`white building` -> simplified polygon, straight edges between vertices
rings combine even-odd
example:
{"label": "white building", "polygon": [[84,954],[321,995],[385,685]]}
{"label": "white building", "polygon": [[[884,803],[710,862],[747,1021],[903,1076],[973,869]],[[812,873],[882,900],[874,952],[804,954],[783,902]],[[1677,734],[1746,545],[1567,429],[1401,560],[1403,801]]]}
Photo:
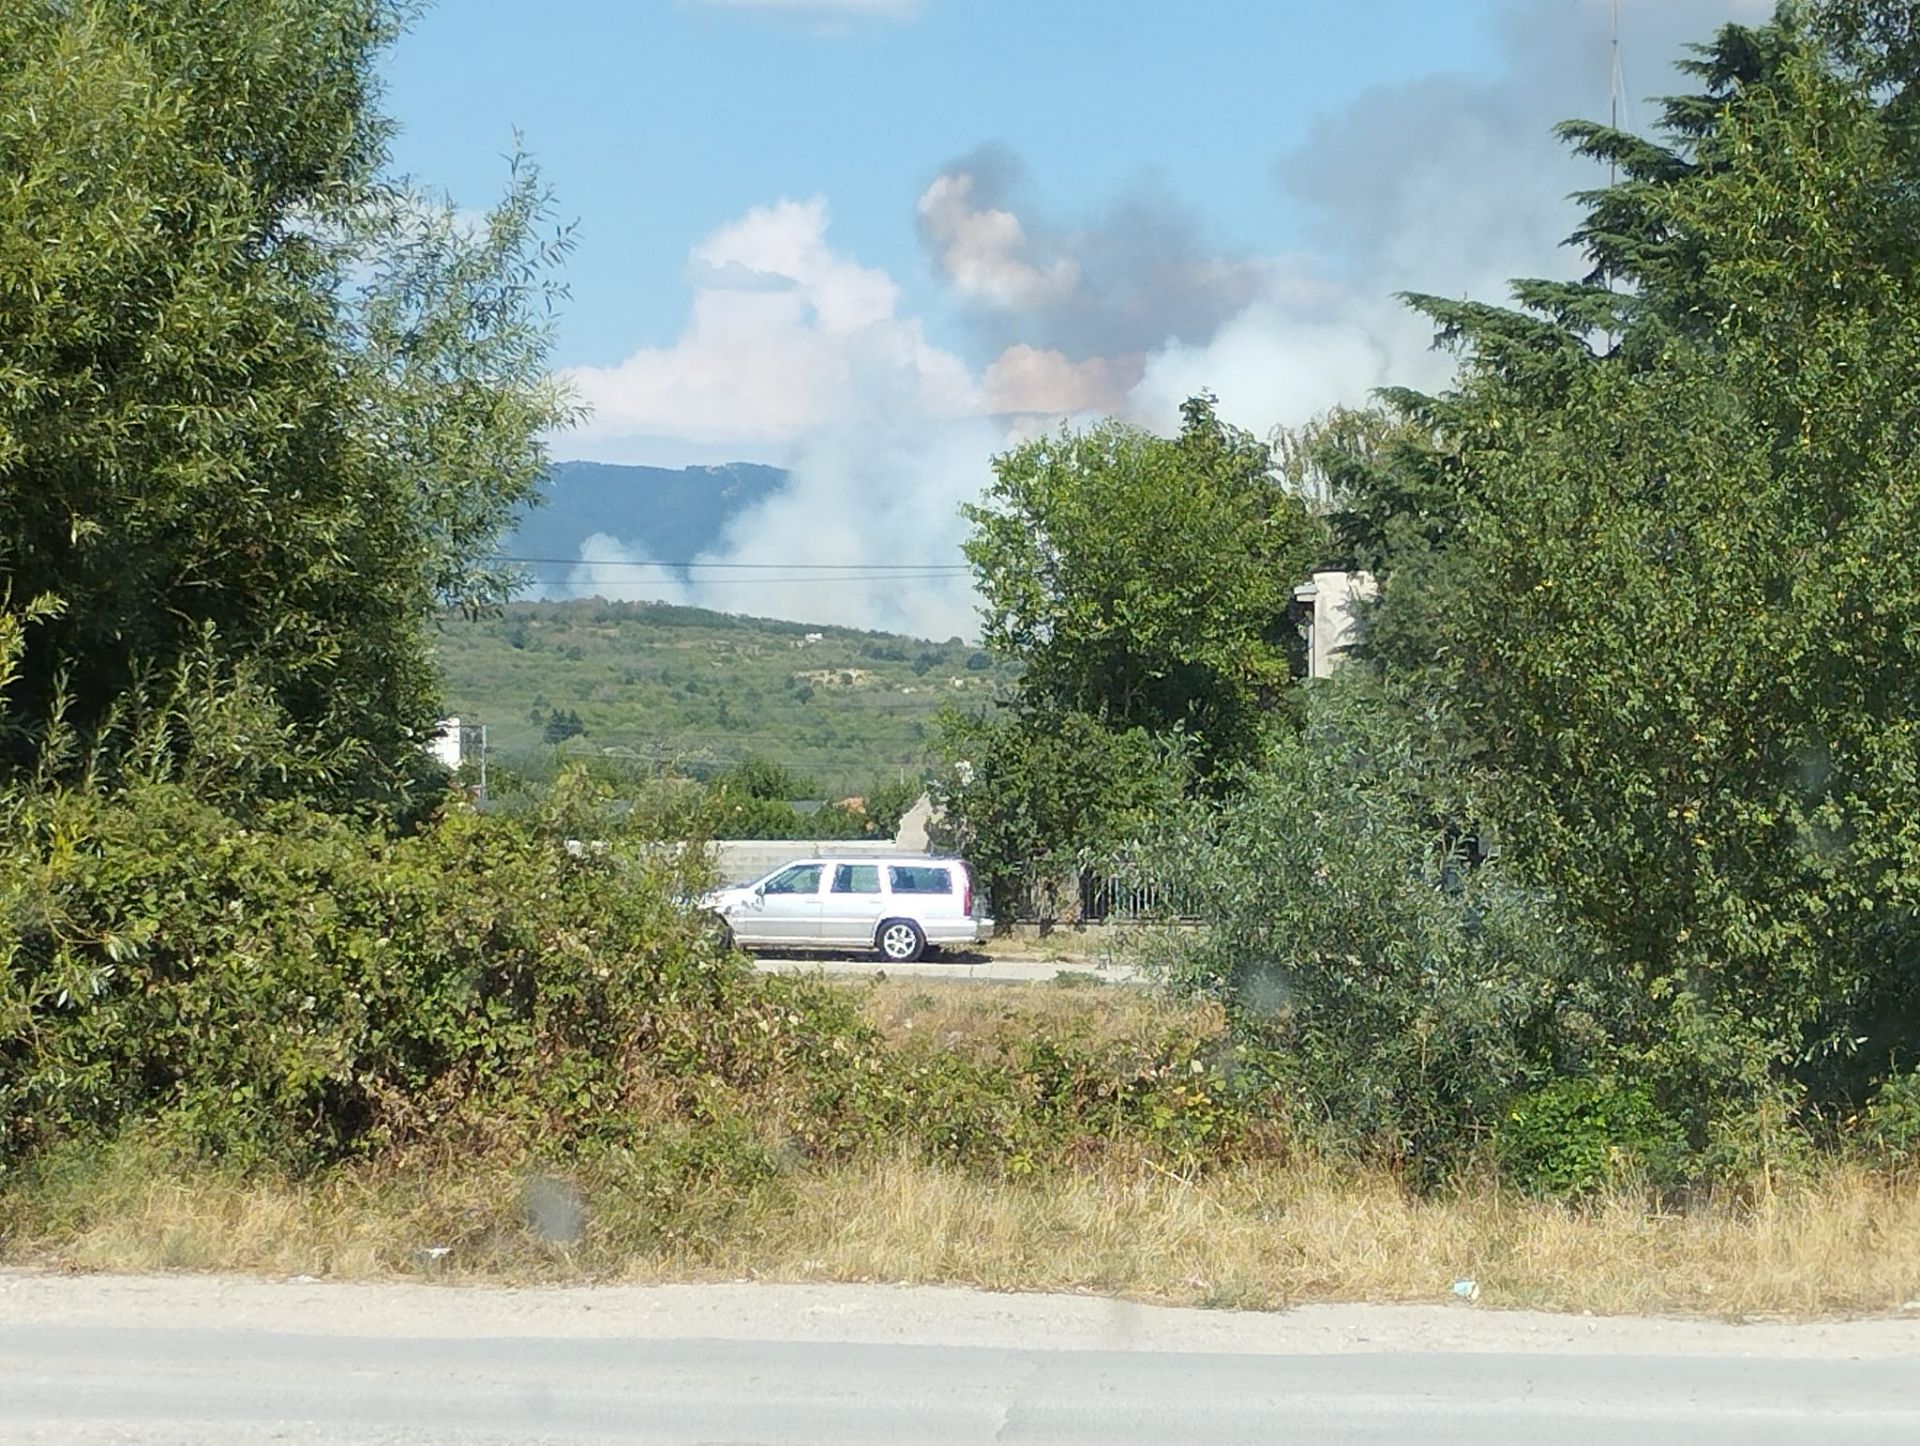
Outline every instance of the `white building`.
{"label": "white building", "polygon": [[1314,573],[1311,580],[1294,588],[1292,597],[1306,643],[1307,677],[1314,679],[1327,678],[1343,660],[1343,655],[1354,642],[1357,628],[1356,605],[1377,595],[1377,582],[1371,574],[1363,572],[1323,571]]}
{"label": "white building", "polygon": [[457,772],[462,762],[462,725],[458,716],[440,720],[439,730],[428,744],[428,755],[449,772]]}

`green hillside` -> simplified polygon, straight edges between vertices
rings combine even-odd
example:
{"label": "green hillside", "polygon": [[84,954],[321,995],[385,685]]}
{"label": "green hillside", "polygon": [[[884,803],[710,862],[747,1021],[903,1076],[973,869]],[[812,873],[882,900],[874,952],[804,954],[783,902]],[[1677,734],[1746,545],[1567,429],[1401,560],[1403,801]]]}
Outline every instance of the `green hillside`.
{"label": "green hillside", "polygon": [[546,740],[555,711],[585,730],[559,746],[568,751],[610,752],[704,777],[752,755],[783,764],[836,795],[855,793],[879,778],[926,768],[928,722],[942,706],[983,707],[1014,674],[959,638],[939,643],[890,634],[737,616],[657,603],[581,601],[511,604],[502,616],[476,623],[451,615],[441,625],[437,647],[450,712],[487,725],[492,757],[508,762],[553,752]]}

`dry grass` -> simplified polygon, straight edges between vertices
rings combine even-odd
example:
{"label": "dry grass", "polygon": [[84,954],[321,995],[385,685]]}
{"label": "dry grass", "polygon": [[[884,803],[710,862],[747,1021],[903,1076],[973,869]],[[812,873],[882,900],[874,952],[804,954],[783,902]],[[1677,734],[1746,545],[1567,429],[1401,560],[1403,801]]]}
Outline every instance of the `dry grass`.
{"label": "dry grass", "polygon": [[858,994],[864,1015],[894,1043],[934,1040],[952,1048],[996,1038],[1074,1038],[1099,1044],[1147,1038],[1177,1024],[1201,1037],[1225,1032],[1225,1017],[1215,1001],[1176,999],[1152,990],[1116,987],[1071,975],[1060,981],[1037,984],[999,984],[917,978],[862,981],[845,986]]}
{"label": "dry grass", "polygon": [[1013,926],[980,946],[986,954],[998,958],[1029,958],[1086,963],[1130,963],[1168,932],[1167,927],[1150,925],[1081,925],[1063,924],[1047,928],[1024,924]]}
{"label": "dry grass", "polygon": [[1311,1165],[1248,1169],[1198,1183],[1157,1175],[1128,1179],[1085,1175],[1034,1186],[990,1185],[922,1167],[897,1166],[814,1182],[799,1192],[790,1220],[791,1246],[826,1277],[954,1281],[1002,1289],[1083,1289],[1193,1304],[1270,1308],[1306,1300],[1439,1300],[1459,1277],[1474,1278],[1488,1304],[1613,1313],[1665,1312],[1802,1316],[1889,1311],[1920,1294],[1920,1191],[1849,1172],[1745,1206],[1709,1206],[1684,1215],[1650,1214],[1639,1202],[1621,1199],[1589,1212],[1576,1212],[1486,1188],[1449,1200],[1415,1199],[1388,1177]]}
{"label": "dry grass", "polygon": [[[1482,1187],[1445,1200],[1409,1197],[1389,1176],[1311,1163],[1238,1169],[1200,1180],[1114,1170],[1003,1182],[909,1162],[800,1172],[720,1209],[694,1237],[666,1232],[614,1177],[572,1181],[587,1208],[584,1234],[565,1245],[530,1227],[526,1174],[495,1162],[344,1171],[307,1185],[167,1171],[131,1150],[15,1199],[0,1259],[85,1269],[186,1269],[362,1277],[411,1274],[508,1280],[756,1278],[938,1282],[994,1288],[1083,1290],[1189,1304],[1267,1308],[1311,1300],[1440,1300],[1456,1277],[1474,1277],[1487,1305],[1597,1311],[1804,1317],[1893,1311],[1920,1294],[1920,1189],[1848,1167],[1745,1203],[1710,1203],[1683,1214],[1655,1214],[1626,1198],[1578,1213]],[[423,1253],[437,1244],[452,1247],[439,1261]]]}

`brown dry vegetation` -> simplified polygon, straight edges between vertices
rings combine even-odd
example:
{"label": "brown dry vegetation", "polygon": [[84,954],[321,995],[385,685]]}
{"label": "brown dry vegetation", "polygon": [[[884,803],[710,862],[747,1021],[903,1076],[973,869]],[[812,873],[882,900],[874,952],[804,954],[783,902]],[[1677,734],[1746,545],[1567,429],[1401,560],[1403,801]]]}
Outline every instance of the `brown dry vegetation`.
{"label": "brown dry vegetation", "polygon": [[1071,1037],[1101,1046],[1149,1038],[1172,1026],[1182,1026],[1196,1038],[1225,1035],[1225,1014],[1213,1000],[1177,999],[1156,990],[1110,986],[1091,976],[1069,974],[1040,985],[918,979],[875,979],[845,986],[859,1000],[863,1016],[896,1045],[933,1041],[953,1050],[1039,1036],[1058,1039]]}
{"label": "brown dry vegetation", "polygon": [[1135,962],[1143,953],[1156,954],[1162,941],[1192,933],[1187,927],[1171,928],[1149,925],[1053,925],[1011,924],[980,948],[994,958],[1030,958],[1098,964]]}
{"label": "brown dry vegetation", "polygon": [[[1085,1290],[1174,1303],[1270,1309],[1307,1301],[1410,1301],[1445,1298],[1455,1278],[1473,1277],[1487,1306],[1597,1311],[1805,1317],[1894,1311],[1920,1294],[1920,1188],[1848,1168],[1753,1199],[1705,1201],[1683,1213],[1660,1213],[1625,1195],[1579,1211],[1476,1185],[1442,1198],[1415,1198],[1385,1174],[1311,1162],[1238,1168],[1198,1180],[1150,1171],[1049,1172],[1020,1182],[905,1161],[802,1171],[715,1207],[702,1229],[665,1231],[607,1165],[569,1179],[542,1178],[508,1162],[445,1162],[344,1170],[312,1183],[238,1179],[202,1168],[184,1175],[136,1149],[125,1149],[35,1196],[0,1257],[11,1263],[95,1270],[214,1270],[361,1278],[398,1275],[513,1281],[733,1279],[939,1282],[1006,1290]],[[577,1238],[552,1239],[557,1209],[560,1227],[579,1208]]]}

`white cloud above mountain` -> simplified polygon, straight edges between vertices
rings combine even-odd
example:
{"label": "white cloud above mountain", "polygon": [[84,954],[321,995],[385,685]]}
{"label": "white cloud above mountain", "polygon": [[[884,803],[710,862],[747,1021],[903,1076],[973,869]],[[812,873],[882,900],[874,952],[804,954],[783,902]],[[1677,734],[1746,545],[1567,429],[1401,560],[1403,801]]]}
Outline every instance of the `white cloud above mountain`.
{"label": "white cloud above mountain", "polygon": [[730,441],[749,451],[791,442],[813,429],[848,422],[883,403],[931,418],[966,415],[978,409],[978,388],[964,361],[927,341],[921,320],[900,314],[898,286],[882,271],[860,265],[827,244],[828,206],[818,198],[756,207],[693,247],[687,271],[693,294],[687,323],[672,346],[643,348],[613,366],[572,368],[565,376],[593,415],[567,442],[570,453],[612,459],[625,436],[679,436],[697,442]]}
{"label": "white cloud above mountain", "polygon": [[[1580,260],[1561,246],[1578,214],[1567,193],[1599,179],[1550,135],[1574,95],[1606,97],[1606,76],[1587,73],[1605,49],[1610,0],[1518,0],[1504,16],[1502,65],[1489,76],[1431,75],[1372,90],[1322,119],[1305,145],[1275,161],[1275,181],[1296,209],[1309,245],[1292,254],[1212,244],[1177,197],[1143,188],[1090,215],[1061,219],[1033,195],[1015,153],[988,147],[942,165],[912,204],[920,241],[960,329],[936,345],[891,276],[834,248],[824,200],[783,200],[748,211],[692,248],[688,321],[672,345],[641,349],[616,365],[570,373],[594,419],[561,444],[564,455],[635,461],[635,438],[672,437],[794,467],[788,492],[737,518],[720,556],[730,560],[955,561],[961,504],[979,495],[994,451],[1056,423],[1112,414],[1169,431],[1182,401],[1203,388],[1217,393],[1225,418],[1258,433],[1301,422],[1337,403],[1360,404],[1380,385],[1444,386],[1451,360],[1431,349],[1431,327],[1394,297],[1402,289],[1501,300],[1510,276],[1573,274]],[[943,581],[796,591],[789,615],[945,633],[973,630],[965,584]],[[1763,19],[1771,0],[1622,0],[1634,39],[1627,70],[1664,88],[1680,46],[1730,19]],[[806,0],[711,0],[799,10]],[[840,12],[887,10],[847,0]]]}

